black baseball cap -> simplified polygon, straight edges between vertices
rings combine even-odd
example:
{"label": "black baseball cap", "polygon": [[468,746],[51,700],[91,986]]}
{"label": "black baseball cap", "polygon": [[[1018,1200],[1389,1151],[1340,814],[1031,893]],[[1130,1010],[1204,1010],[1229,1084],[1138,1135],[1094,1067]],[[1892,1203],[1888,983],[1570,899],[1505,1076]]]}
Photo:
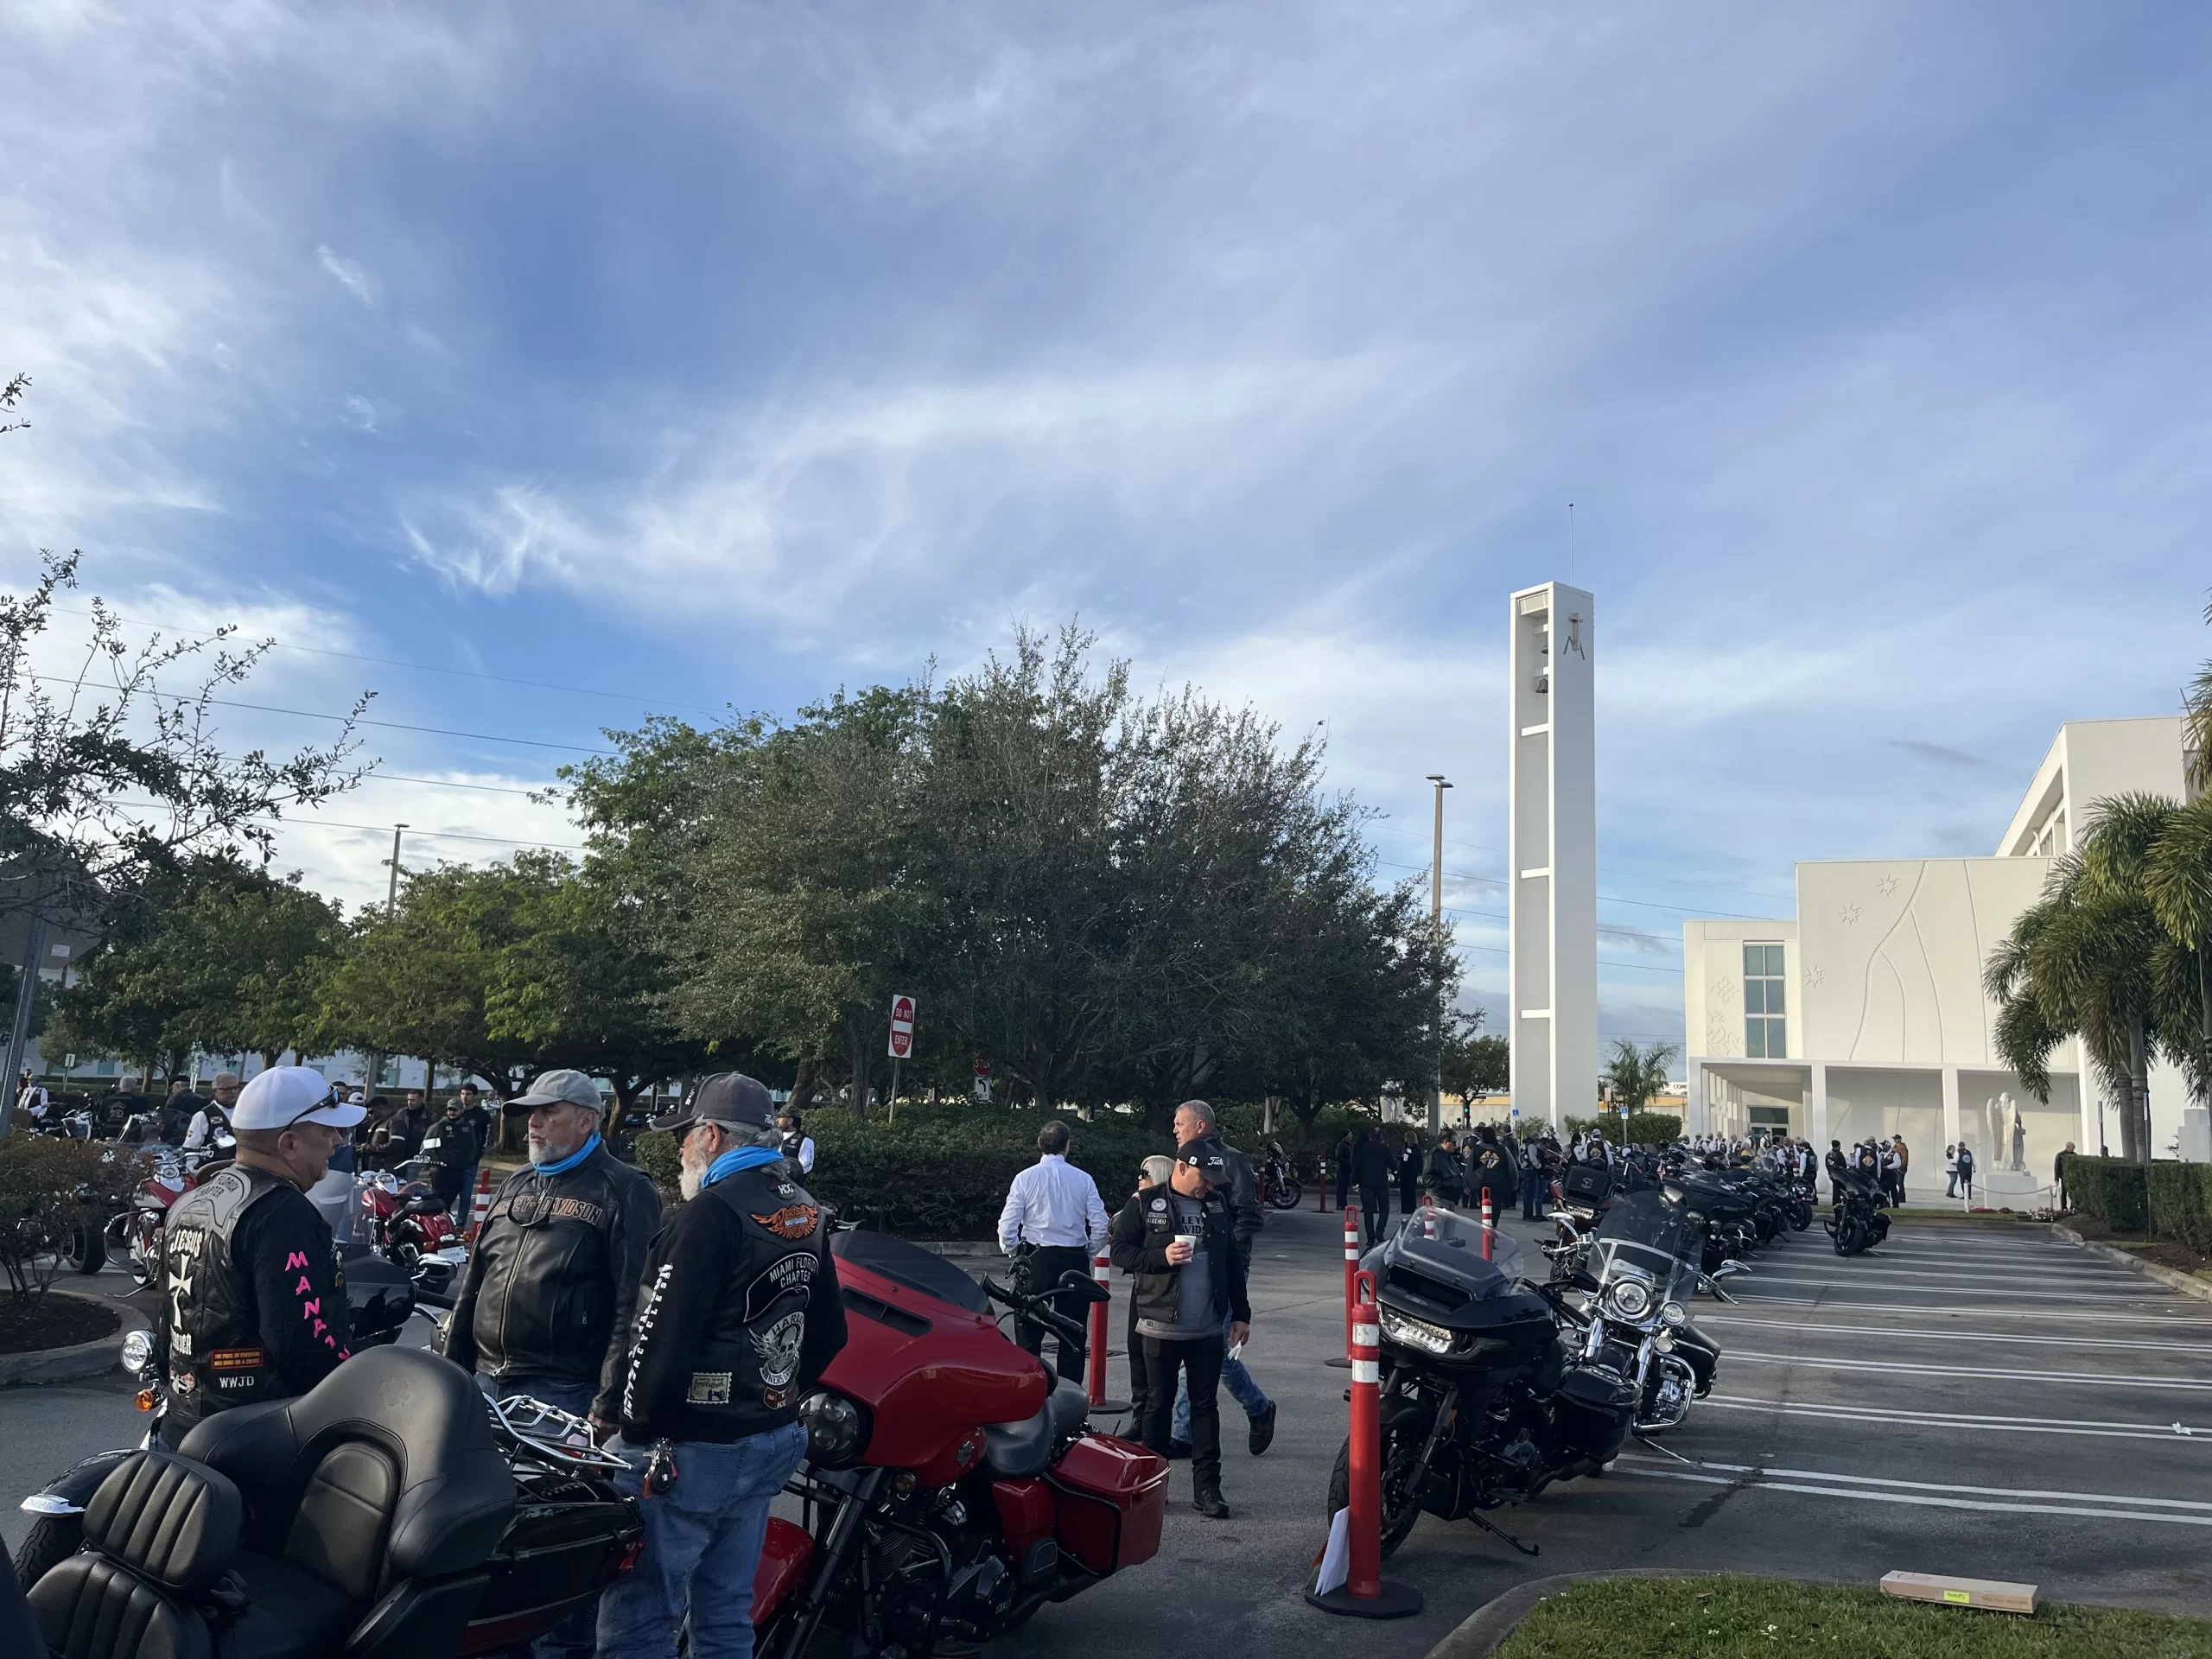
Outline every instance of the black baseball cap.
{"label": "black baseball cap", "polygon": [[1229,1179],[1228,1166],[1221,1143],[1217,1139],[1208,1136],[1185,1142],[1178,1148],[1177,1161],[1197,1167],[1211,1185],[1225,1185]]}
{"label": "black baseball cap", "polygon": [[684,1135],[697,1122],[709,1122],[735,1128],[762,1129],[772,1127],[777,1111],[769,1090],[757,1080],[739,1072],[710,1075],[697,1086],[690,1101],[672,1112],[651,1119],[650,1128]]}

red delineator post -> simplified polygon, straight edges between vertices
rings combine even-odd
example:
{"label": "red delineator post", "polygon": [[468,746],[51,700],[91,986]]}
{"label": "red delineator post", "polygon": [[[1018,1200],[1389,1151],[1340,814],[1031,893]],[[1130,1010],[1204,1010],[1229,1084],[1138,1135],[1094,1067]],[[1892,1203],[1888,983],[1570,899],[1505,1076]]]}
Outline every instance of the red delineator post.
{"label": "red delineator post", "polygon": [[1491,1190],[1485,1186],[1481,1192],[1481,1220],[1484,1230],[1482,1247],[1484,1260],[1492,1259],[1492,1231],[1495,1227],[1494,1205]]}
{"label": "red delineator post", "polygon": [[1319,1161],[1317,1184],[1317,1211],[1325,1213],[1330,1181],[1328,1160],[1325,1159]]}
{"label": "red delineator post", "polygon": [[[1090,1348],[1087,1371],[1087,1398],[1094,1408],[1104,1403],[1106,1397],[1106,1373],[1110,1304],[1102,1301],[1092,1306],[1090,1320]],[[1092,1279],[1103,1287],[1110,1287],[1110,1258],[1103,1253],[1093,1256]]]}
{"label": "red delineator post", "polygon": [[472,1201],[470,1217],[467,1231],[467,1241],[473,1244],[477,1237],[482,1223],[488,1214],[492,1200],[492,1173],[488,1168],[480,1171],[478,1182]]}
{"label": "red delineator post", "polygon": [[1352,1377],[1350,1391],[1348,1529],[1348,1577],[1341,1586],[1323,1594],[1309,1588],[1306,1599],[1323,1611],[1376,1619],[1407,1616],[1420,1611],[1423,1599],[1418,1591],[1382,1579],[1382,1528],[1379,1310],[1375,1274],[1362,1269],[1355,1274],[1348,1306],[1353,1314],[1347,1344]]}
{"label": "red delineator post", "polygon": [[1361,1242],[1357,1216],[1354,1208],[1348,1205],[1344,1211],[1344,1292],[1345,1336],[1348,1351],[1352,1333],[1354,1281],[1359,1268]]}

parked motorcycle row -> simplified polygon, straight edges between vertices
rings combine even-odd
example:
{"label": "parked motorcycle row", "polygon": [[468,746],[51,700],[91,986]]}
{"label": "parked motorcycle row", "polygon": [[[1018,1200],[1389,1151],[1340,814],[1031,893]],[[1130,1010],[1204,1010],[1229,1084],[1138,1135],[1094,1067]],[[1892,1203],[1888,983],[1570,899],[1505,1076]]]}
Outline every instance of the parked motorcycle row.
{"label": "parked motorcycle row", "polygon": [[[141,1442],[79,1463],[22,1505],[37,1518],[14,1565],[34,1609],[74,1619],[71,1659],[132,1659],[156,1653],[278,1659],[404,1659],[502,1651],[544,1632],[636,1563],[641,1536],[636,1507],[609,1483],[620,1464],[594,1446],[586,1422],[524,1396],[488,1402],[461,1369],[394,1341],[418,1310],[416,1276],[357,1243],[345,1266],[356,1355],[314,1390],[290,1402],[217,1414],[193,1427],[175,1453],[156,1452],[168,1408],[162,1332],[134,1333],[124,1350],[149,1424]],[[1084,1341],[1084,1331],[1048,1300],[1056,1291],[1101,1300],[1107,1294],[1079,1273],[1031,1294],[976,1278],[919,1245],[845,1229],[834,1236],[849,1341],[801,1408],[810,1456],[791,1484],[801,1518],[772,1520],[753,1595],[759,1653],[797,1659],[825,1631],[859,1651],[920,1656],[990,1638],[1156,1553],[1163,1529],[1168,1466],[1144,1447],[1091,1430],[1086,1394],[1005,1334],[1002,1315]],[[362,1190],[387,1198],[393,1236],[430,1213],[415,1207],[401,1171]],[[118,1622],[99,1611],[122,1600],[130,1616]]]}

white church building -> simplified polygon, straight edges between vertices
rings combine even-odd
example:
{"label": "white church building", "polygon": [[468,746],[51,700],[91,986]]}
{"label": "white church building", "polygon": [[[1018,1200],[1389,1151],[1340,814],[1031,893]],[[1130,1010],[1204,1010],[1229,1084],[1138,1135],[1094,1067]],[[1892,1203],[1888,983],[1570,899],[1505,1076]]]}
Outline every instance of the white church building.
{"label": "white church building", "polygon": [[[2097,801],[2129,791],[2185,799],[2181,721],[2164,716],[2065,723],[1989,857],[1802,861],[1796,866],[1796,918],[1695,920],[1685,923],[1685,1041],[1690,1128],[1737,1133],[1776,1127],[1816,1145],[1903,1134],[1911,1154],[1909,1198],[1941,1197],[1944,1147],[1964,1141],[1991,1201],[2030,1204],[2050,1185],[2054,1156],[2069,1140],[2086,1152],[2119,1144],[2118,1118],[2077,1041],[2052,1055],[2050,1100],[2041,1102],[1999,1060],[1993,1040],[1997,1009],[1981,988],[1982,965],[2022,912],[2040,896],[2054,857],[2070,849]],[[2152,1146],[2161,1157],[2181,1139],[2188,1091],[2179,1070],[2160,1065],[2151,1074]]]}

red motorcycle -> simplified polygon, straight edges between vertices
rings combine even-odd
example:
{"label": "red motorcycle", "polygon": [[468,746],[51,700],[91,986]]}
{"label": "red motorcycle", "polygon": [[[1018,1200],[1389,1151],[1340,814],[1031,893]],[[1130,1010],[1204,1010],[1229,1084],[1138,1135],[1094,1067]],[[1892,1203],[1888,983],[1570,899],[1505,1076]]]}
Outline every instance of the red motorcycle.
{"label": "red motorcycle", "polygon": [[469,1255],[448,1208],[427,1179],[431,1166],[427,1160],[416,1160],[400,1165],[396,1172],[372,1172],[358,1178],[359,1218],[377,1251],[409,1273],[417,1299],[448,1306]]}
{"label": "red motorcycle", "polygon": [[[832,1238],[849,1330],[848,1344],[799,1409],[809,1434],[809,1459],[786,1490],[803,1499],[804,1524],[773,1517],[754,1586],[753,1612],[763,1659],[800,1659],[825,1623],[854,1638],[855,1650],[925,1659],[942,1643],[974,1643],[1019,1627],[1046,1603],[1061,1601],[1156,1553],[1162,1534],[1168,1472],[1165,1460],[1135,1443],[1089,1431],[1085,1392],[1012,1342],[1000,1329],[991,1303],[1082,1344],[1083,1329],[1040,1295],[1019,1295],[906,1241],[874,1232],[840,1231]],[[1064,1283],[1098,1301],[1106,1293],[1073,1272]]]}
{"label": "red motorcycle", "polygon": [[207,1166],[229,1159],[232,1139],[226,1131],[217,1147],[208,1150],[181,1153],[162,1147],[139,1154],[151,1165],[148,1173],[135,1187],[128,1207],[105,1221],[103,1239],[106,1251],[124,1250],[135,1283],[143,1289],[156,1282],[162,1273],[162,1236],[168,1213],[178,1199],[197,1185]]}

